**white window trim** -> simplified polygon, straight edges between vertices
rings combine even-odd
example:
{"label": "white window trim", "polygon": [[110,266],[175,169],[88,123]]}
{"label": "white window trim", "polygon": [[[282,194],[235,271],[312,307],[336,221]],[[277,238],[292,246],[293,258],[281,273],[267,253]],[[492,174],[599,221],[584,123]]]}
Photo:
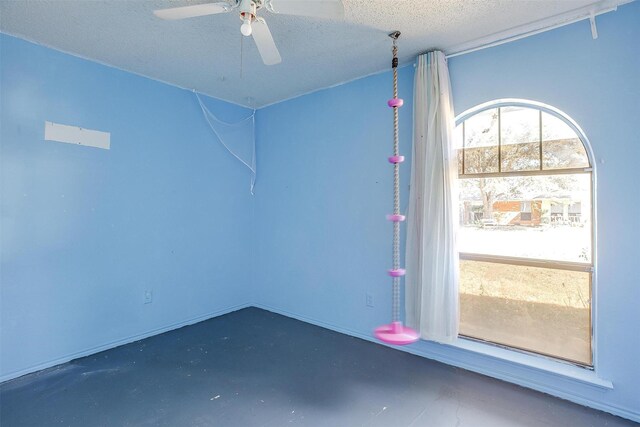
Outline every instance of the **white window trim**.
{"label": "white window trim", "polygon": [[604,389],[613,389],[613,383],[609,380],[600,377],[595,370],[563,360],[549,357],[540,354],[536,354],[505,347],[491,343],[486,343],[462,337],[458,337],[456,341],[450,345],[456,348],[488,356],[520,365],[551,373],[589,385]]}
{"label": "white window trim", "polygon": [[456,116],[455,121],[456,126],[472,116],[488,109],[510,106],[514,106],[539,109],[563,120],[571,127],[578,136],[583,144],[591,167],[583,170],[591,173],[591,186],[592,254],[591,301],[591,324],[592,334],[591,338],[592,366],[585,366],[560,359],[525,351],[495,343],[484,342],[459,336],[457,340],[450,345],[455,347],[559,375],[591,385],[606,389],[613,389],[613,383],[597,375],[598,369],[598,307],[597,228],[597,181],[596,160],[590,143],[581,127],[568,115],[555,107],[535,101],[511,98],[504,98],[483,103],[473,107]]}

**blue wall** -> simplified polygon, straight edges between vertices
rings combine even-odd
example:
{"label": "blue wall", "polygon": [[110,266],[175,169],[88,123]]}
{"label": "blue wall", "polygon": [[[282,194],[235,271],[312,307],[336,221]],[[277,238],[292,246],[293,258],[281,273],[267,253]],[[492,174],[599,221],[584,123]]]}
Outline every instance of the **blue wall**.
{"label": "blue wall", "polygon": [[[249,301],[250,271],[250,230],[252,202],[247,170],[228,154],[215,139],[203,117],[193,93],[35,45],[6,35],[0,35],[1,62],[1,156],[2,180],[1,219],[2,227],[0,380],[167,327],[234,308]],[[43,141],[44,120],[111,132],[111,151]],[[252,113],[248,110],[216,100],[208,100],[211,110],[224,120],[235,121]],[[153,303],[144,305],[143,301],[145,289],[153,289]]]}
{"label": "blue wall", "polygon": [[[385,219],[385,214],[392,212],[393,171],[386,158],[392,154],[393,125],[391,113],[385,102],[392,96],[391,75],[383,74],[278,104],[258,111],[257,128],[258,156],[261,172],[259,188],[256,194],[256,271],[260,274],[256,281],[255,302],[356,329],[369,331],[372,325],[383,322],[389,315],[387,308],[391,295],[388,278],[384,274],[390,263],[392,229]],[[411,130],[410,107],[403,109],[401,119],[401,152],[408,156],[405,165],[410,164]],[[408,106],[412,103],[412,67],[400,70],[399,91]],[[381,309],[374,310],[366,309],[364,302],[367,291]],[[409,170],[407,166],[402,177],[403,189],[408,190]]]}
{"label": "blue wall", "polygon": [[[204,318],[251,303],[370,340],[372,328],[390,320],[390,281],[384,273],[390,262],[391,227],[384,219],[392,204],[392,175],[386,157],[391,153],[392,117],[384,102],[391,96],[391,73],[385,73],[267,107],[257,112],[259,178],[255,199],[248,194],[249,173],[214,140],[192,93],[0,34],[1,59],[0,92],[2,254],[0,298],[0,380],[200,318]],[[598,18],[599,40],[592,40],[586,21],[520,41],[452,59],[450,65],[457,113],[480,103],[499,98],[526,98],[556,106],[574,118],[590,138],[597,161],[598,194],[597,375],[613,381],[613,391],[579,380],[459,348],[421,342],[404,349],[491,375],[640,420],[640,337],[636,330],[640,322],[640,275],[634,265],[640,233],[637,224],[638,199],[633,185],[640,177],[636,163],[640,156],[636,123],[640,113],[640,2]],[[43,141],[44,120],[111,132],[111,151]],[[400,95],[407,103],[401,111],[401,152],[411,154],[413,67],[400,69]],[[225,121],[235,121],[251,113],[245,109],[208,98],[211,109]],[[403,169],[403,207],[408,197],[409,160]],[[143,305],[144,289],[154,289],[154,303]],[[373,295],[374,307],[365,307],[365,293]]]}
{"label": "blue wall", "polygon": [[[383,272],[389,267],[391,227],[383,218],[391,206],[391,169],[385,160],[392,147],[391,114],[384,102],[390,97],[391,74],[385,73],[271,106],[258,112],[258,160],[261,170],[261,182],[256,198],[256,302],[263,307],[361,337],[370,337],[373,328],[390,320],[390,281]],[[501,98],[523,98],[550,104],[566,112],[580,124],[589,137],[597,160],[598,268],[597,295],[597,376],[613,381],[613,391],[561,375],[453,347],[424,342],[408,346],[407,350],[529,386],[640,421],[640,335],[637,330],[640,323],[640,274],[635,261],[640,234],[636,216],[640,206],[634,184],[639,180],[640,145],[637,130],[640,102],[640,3],[633,3],[598,18],[599,39],[592,41],[587,20],[527,39],[452,59],[450,65],[456,113],[484,102]],[[402,152],[409,154],[411,130],[411,99],[413,67],[401,68],[400,94],[410,105],[401,110]],[[366,292],[373,294],[375,308],[365,307]],[[406,183],[410,173],[407,166],[402,171]],[[405,203],[409,193],[403,185]]]}

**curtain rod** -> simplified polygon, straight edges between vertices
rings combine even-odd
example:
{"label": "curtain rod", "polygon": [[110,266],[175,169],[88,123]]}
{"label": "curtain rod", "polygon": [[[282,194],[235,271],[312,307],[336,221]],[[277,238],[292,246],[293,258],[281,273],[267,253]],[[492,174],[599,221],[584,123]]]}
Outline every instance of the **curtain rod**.
{"label": "curtain rod", "polygon": [[464,44],[458,48],[454,48],[452,53],[447,54],[445,58],[450,58],[470,53],[522,39],[531,36],[588,19],[591,21],[592,38],[597,38],[597,30],[595,24],[595,17],[609,12],[616,11],[620,5],[630,2],[634,0],[628,0],[609,7],[610,3],[594,10],[593,5],[575,10],[570,12],[534,22],[530,24],[525,25],[484,37],[473,42]]}

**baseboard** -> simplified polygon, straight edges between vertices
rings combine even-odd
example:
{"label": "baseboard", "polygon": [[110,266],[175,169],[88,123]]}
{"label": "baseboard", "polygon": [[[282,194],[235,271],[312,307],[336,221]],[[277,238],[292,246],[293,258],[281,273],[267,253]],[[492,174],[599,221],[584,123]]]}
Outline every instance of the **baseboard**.
{"label": "baseboard", "polygon": [[66,355],[57,359],[48,361],[0,376],[0,383],[61,364],[66,363],[72,360],[87,356],[137,341],[146,338],[186,326],[190,325],[252,306],[251,304],[241,304],[223,309],[214,311],[206,314],[190,318],[185,320],[121,339]]}
{"label": "baseboard", "polygon": [[[417,350],[409,347],[390,346],[380,342],[371,335],[304,316],[275,307],[262,304],[251,304],[255,307],[321,327],[392,348],[399,351],[403,351],[453,366],[515,384],[541,392],[588,407],[599,410],[640,423],[640,412],[614,405],[604,403],[551,386],[546,383],[534,381],[523,375],[519,375],[504,370],[498,371],[490,370],[478,364],[473,364],[463,360],[449,357],[435,352]],[[556,374],[549,373],[550,378]],[[467,351],[459,349],[460,353]],[[564,377],[562,381],[569,381]]]}

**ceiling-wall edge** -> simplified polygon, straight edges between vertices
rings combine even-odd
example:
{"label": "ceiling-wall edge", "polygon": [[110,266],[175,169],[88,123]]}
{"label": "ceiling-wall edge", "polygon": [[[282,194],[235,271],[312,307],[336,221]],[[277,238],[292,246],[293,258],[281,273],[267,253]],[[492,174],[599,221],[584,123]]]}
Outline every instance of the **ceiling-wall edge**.
{"label": "ceiling-wall edge", "polygon": [[[587,6],[526,24],[510,28],[510,29],[472,40],[443,51],[448,58],[467,54],[513,42],[570,25],[589,19],[589,15],[583,15],[588,11],[592,11],[595,16],[617,11],[618,7],[631,3],[637,0],[602,0]],[[304,92],[259,106],[257,110],[325,90],[334,88],[366,78],[389,72],[390,68],[385,68],[341,82]],[[414,61],[402,61],[399,67],[403,68],[411,65],[415,65]],[[439,49],[429,49],[417,55],[431,51]],[[539,24],[539,28],[531,28]]]}
{"label": "ceiling-wall edge", "polygon": [[[513,27],[507,30],[481,37],[455,46],[444,51],[447,56],[456,56],[474,52],[508,43],[573,24],[589,18],[588,11],[596,15],[616,11],[618,7],[636,1],[634,0],[602,0],[577,9],[526,24]],[[20,39],[32,44],[50,49],[84,60],[144,78],[189,92],[197,92],[208,97],[251,110],[257,110],[325,90],[334,88],[366,78],[389,72],[390,68],[379,69],[365,74],[324,86],[319,87],[267,103],[252,105],[223,98],[204,91],[200,91],[125,68],[50,45],[45,42],[34,40],[25,35],[4,30],[0,30],[1,34]],[[401,68],[414,64],[414,60],[401,62]]]}
{"label": "ceiling-wall edge", "polygon": [[0,33],[26,42],[62,53],[73,57],[98,64],[110,68],[163,84],[179,89],[190,92],[196,92],[202,95],[237,106],[251,110],[256,110],[257,108],[253,106],[241,104],[237,102],[215,96],[206,92],[196,91],[195,89],[183,87],[183,86],[127,69],[96,59],[87,57],[83,55],[52,46],[42,42],[36,41],[20,34],[16,34],[5,30],[0,30]]}

